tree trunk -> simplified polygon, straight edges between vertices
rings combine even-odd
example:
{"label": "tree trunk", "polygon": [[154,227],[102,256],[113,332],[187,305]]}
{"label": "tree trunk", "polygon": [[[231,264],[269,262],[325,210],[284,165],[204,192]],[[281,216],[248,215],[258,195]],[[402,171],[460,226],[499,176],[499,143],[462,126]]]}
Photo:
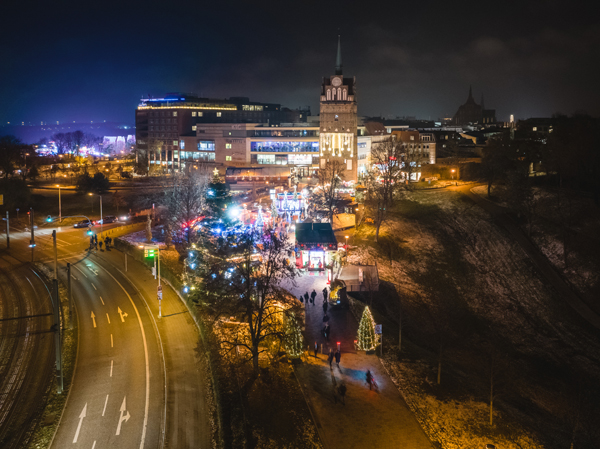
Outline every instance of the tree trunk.
{"label": "tree trunk", "polygon": [[440,340],[438,359],[438,365],[437,380],[437,384],[440,385],[441,381],[442,360],[443,346],[443,345]]}
{"label": "tree trunk", "polygon": [[375,238],[375,242],[378,242],[379,233],[380,229],[381,223],[379,220],[377,223]]}

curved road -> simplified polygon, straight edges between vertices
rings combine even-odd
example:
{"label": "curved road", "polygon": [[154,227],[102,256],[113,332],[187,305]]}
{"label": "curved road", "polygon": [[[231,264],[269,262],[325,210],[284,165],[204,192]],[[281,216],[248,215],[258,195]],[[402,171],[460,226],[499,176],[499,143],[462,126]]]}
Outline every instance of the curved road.
{"label": "curved road", "polygon": [[22,447],[27,442],[33,421],[37,418],[47,390],[54,380],[54,344],[53,334],[49,332],[52,324],[51,310],[48,287],[38,275],[29,266],[18,264],[12,265],[13,260],[3,258],[0,262],[0,447],[8,449]]}

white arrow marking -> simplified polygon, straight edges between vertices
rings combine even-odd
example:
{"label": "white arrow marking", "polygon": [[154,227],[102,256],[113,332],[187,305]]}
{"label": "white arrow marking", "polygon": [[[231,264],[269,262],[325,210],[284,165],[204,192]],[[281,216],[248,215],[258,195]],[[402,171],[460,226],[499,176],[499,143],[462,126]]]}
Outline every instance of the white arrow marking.
{"label": "white arrow marking", "polygon": [[125,421],[127,422],[129,420],[130,416],[129,412],[127,411],[126,415],[124,417],[123,413],[126,412],[126,395],[120,408],[120,416],[118,426],[116,431],[116,435],[120,435],[121,427],[122,422]]}
{"label": "white arrow marking", "polygon": [[118,313],[120,314],[122,322],[124,322],[124,317],[126,317],[129,315],[126,313],[122,312],[122,311],[119,307],[118,309]]}
{"label": "white arrow marking", "polygon": [[76,432],[74,438],[73,443],[76,443],[79,435],[82,423],[83,418],[85,418],[86,417],[87,403],[86,403],[80,415],[79,416],[79,421]]}
{"label": "white arrow marking", "polygon": [[104,407],[103,409],[102,416],[106,415],[105,414],[105,412],[109,396],[110,395],[107,395],[105,401]]}
{"label": "white arrow marking", "polygon": [[95,316],[92,310],[91,315],[91,317],[93,321],[93,327],[96,328]]}
{"label": "white arrow marking", "polygon": [[110,323],[110,319],[108,313],[106,313],[107,318],[109,325]]}

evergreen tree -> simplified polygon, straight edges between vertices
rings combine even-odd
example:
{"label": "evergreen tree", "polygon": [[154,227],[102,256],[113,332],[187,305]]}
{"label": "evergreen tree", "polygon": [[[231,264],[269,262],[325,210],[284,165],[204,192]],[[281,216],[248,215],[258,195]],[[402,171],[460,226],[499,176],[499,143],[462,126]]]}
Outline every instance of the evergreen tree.
{"label": "evergreen tree", "polygon": [[368,306],[364,309],[358,330],[358,349],[361,350],[370,351],[375,349],[377,344],[377,337],[375,333],[375,323],[372,316]]}
{"label": "evergreen tree", "polygon": [[221,178],[217,170],[215,169],[212,180],[208,187],[206,201],[211,210],[212,214],[211,215],[215,218],[220,218],[227,220],[228,218],[226,212],[227,208],[232,205],[232,200],[228,185]]}
{"label": "evergreen tree", "polygon": [[271,215],[274,222],[277,217],[278,217],[278,209],[275,201],[273,201],[271,207]]}
{"label": "evergreen tree", "polygon": [[298,358],[302,356],[303,350],[303,339],[300,327],[296,320],[295,314],[292,312],[287,318],[285,334],[285,347],[288,354],[290,358]]}

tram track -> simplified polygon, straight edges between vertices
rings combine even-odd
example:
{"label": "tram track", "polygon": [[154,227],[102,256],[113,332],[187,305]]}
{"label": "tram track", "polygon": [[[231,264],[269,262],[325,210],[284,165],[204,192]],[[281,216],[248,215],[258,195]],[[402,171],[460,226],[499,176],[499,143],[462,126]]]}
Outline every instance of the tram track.
{"label": "tram track", "polygon": [[48,286],[38,274],[28,265],[20,265],[10,269],[0,268],[0,448],[9,449],[26,446],[33,429],[45,405],[47,394],[51,386],[54,373],[54,356],[53,335],[50,329],[52,323],[50,293]]}

